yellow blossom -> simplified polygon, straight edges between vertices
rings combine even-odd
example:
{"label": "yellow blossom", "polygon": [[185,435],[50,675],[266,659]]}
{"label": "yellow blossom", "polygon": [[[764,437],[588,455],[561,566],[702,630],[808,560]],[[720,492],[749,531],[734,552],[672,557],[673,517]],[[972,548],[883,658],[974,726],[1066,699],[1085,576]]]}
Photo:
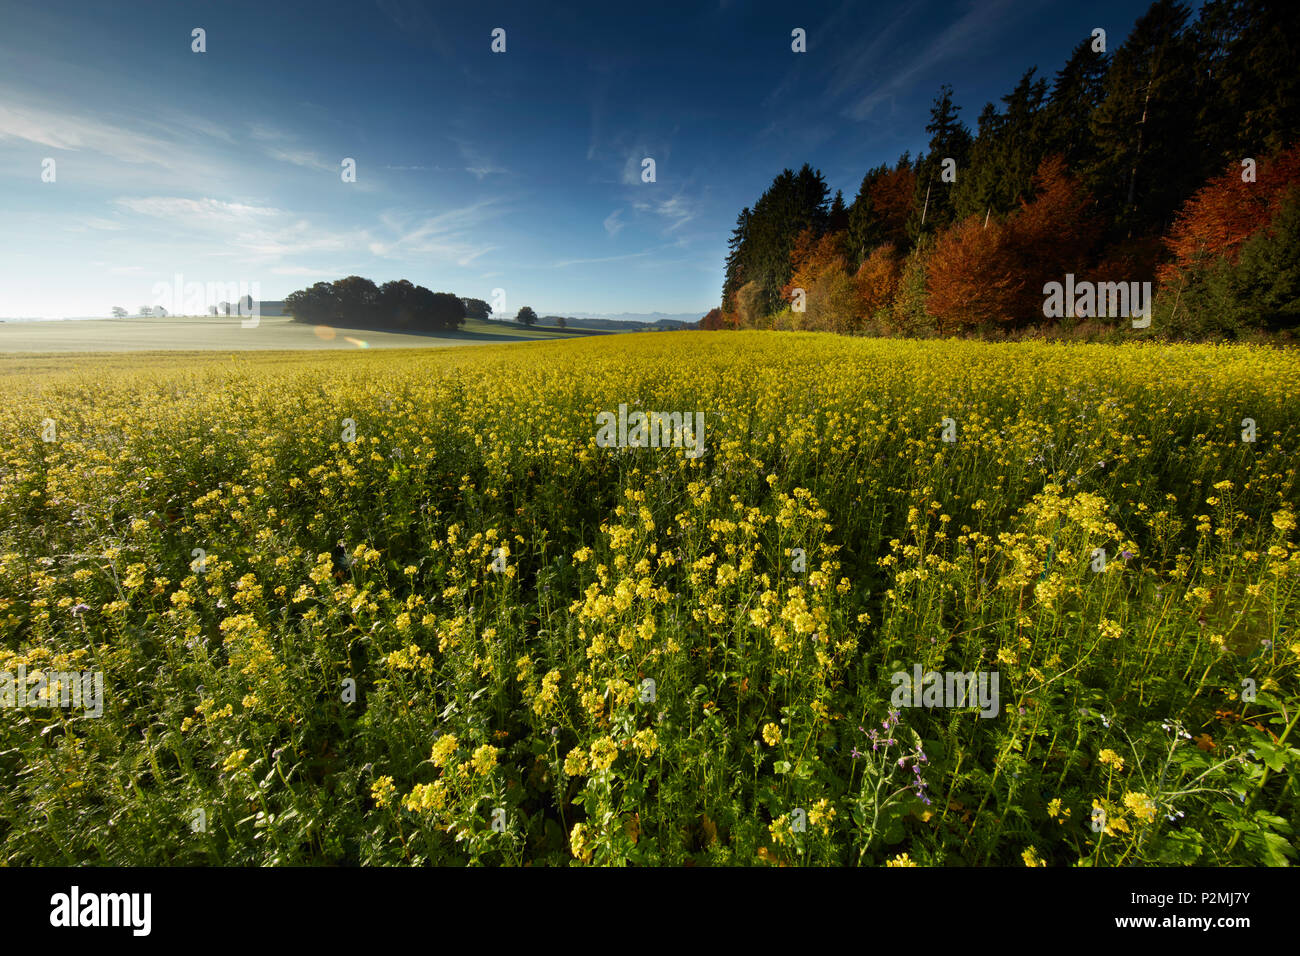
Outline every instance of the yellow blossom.
{"label": "yellow blossom", "polygon": [[457,737],[453,734],[443,734],[437,739],[432,748],[431,759],[435,766],[440,768],[446,765],[456,751],[458,744]]}

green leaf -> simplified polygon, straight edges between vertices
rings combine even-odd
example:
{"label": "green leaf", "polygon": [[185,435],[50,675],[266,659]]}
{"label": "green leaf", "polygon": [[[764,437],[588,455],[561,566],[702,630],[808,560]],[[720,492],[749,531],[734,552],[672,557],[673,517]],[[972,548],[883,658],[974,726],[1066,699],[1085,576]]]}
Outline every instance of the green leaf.
{"label": "green leaf", "polygon": [[1255,748],[1256,755],[1274,772],[1279,772],[1283,770],[1287,762],[1287,754],[1272,744],[1258,743]]}
{"label": "green leaf", "polygon": [[1289,866],[1288,857],[1295,857],[1295,850],[1285,838],[1275,833],[1267,831],[1261,833],[1250,833],[1245,836],[1244,842],[1263,857],[1263,861],[1268,865],[1282,867]]}

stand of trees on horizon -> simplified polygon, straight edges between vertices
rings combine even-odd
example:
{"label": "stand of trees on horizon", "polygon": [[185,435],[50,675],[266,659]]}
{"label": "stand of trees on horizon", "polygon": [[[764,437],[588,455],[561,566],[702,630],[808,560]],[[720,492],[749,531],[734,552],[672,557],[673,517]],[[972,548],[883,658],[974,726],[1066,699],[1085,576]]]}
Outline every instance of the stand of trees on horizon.
{"label": "stand of trees on horizon", "polygon": [[435,292],[404,279],[377,285],[371,280],[357,276],[351,276],[331,282],[318,282],[309,288],[297,291],[284,298],[284,310],[297,321],[314,324],[420,332],[447,331],[461,328],[467,316],[488,319],[492,308],[483,300],[461,298],[451,293]]}
{"label": "stand of trees on horizon", "polygon": [[[235,316],[241,318],[252,313],[255,303],[251,295],[246,294],[235,302],[222,301],[216,305],[208,306],[205,315],[212,316]],[[166,308],[160,305],[140,305],[134,315],[141,317],[166,318],[189,318],[198,317],[198,313],[169,312]],[[113,306],[110,313],[113,318],[128,318],[131,314],[123,307]]]}
{"label": "stand of trees on horizon", "polygon": [[1152,282],[1155,295],[1153,332],[1192,339],[1296,328],[1300,323],[1300,77],[1293,60],[1300,43],[1300,17],[1288,0],[1208,0],[1190,24],[1188,7],[1173,0],[1156,0],[1111,54],[1092,36],[1083,39],[1050,83],[1030,68],[998,107],[985,104],[973,134],[959,119],[951,87],[942,87],[930,112],[928,151],[868,170],[849,204],[809,165],[781,172],[753,206],[741,211],[730,239],[721,304],[700,323],[703,328],[797,328],[890,335],[1001,333],[1053,324],[1082,334],[1128,327],[1125,317],[1045,318],[1044,285],[1074,276],[1095,282]]}

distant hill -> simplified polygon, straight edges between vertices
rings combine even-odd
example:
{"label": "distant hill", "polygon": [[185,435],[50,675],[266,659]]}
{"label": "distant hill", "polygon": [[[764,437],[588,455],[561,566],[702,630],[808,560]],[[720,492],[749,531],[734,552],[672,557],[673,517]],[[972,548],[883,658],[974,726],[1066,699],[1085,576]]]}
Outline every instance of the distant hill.
{"label": "distant hill", "polygon": [[626,325],[653,325],[659,328],[679,329],[698,324],[704,312],[572,312],[571,315],[577,319],[589,319],[614,321],[614,328],[622,328]]}
{"label": "distant hill", "polygon": [[[579,314],[564,317],[567,328],[622,332],[679,330],[699,327],[700,317],[693,313],[668,315],[662,313],[640,314],[625,313],[619,316]],[[560,316],[548,315],[539,317],[538,326],[557,327]]]}

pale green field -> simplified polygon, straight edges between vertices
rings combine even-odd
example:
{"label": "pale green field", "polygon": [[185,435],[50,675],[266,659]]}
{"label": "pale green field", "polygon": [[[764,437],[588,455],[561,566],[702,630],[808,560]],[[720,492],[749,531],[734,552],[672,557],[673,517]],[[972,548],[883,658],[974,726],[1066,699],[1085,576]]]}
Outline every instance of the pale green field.
{"label": "pale green field", "polygon": [[313,327],[282,316],[263,316],[255,328],[242,328],[238,317],[150,318],[0,323],[0,352],[107,352],[163,350],[212,351],[393,348],[427,348],[569,337],[569,333],[468,319],[462,331],[437,335],[379,332],[374,330]]}

